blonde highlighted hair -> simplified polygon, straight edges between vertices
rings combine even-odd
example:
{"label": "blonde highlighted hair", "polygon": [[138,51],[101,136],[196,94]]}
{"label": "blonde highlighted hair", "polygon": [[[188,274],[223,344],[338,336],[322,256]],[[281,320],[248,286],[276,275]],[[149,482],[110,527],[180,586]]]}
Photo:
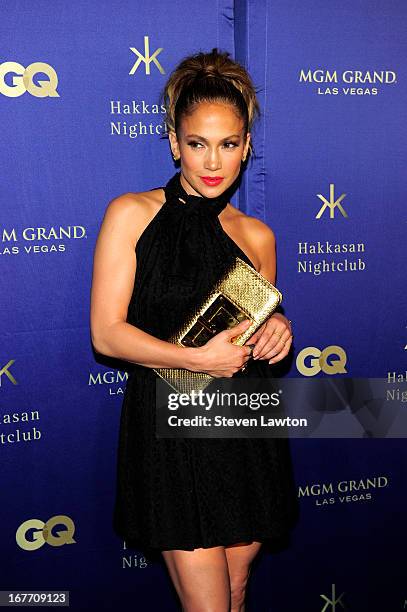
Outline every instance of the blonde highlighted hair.
{"label": "blonde highlighted hair", "polygon": [[[164,87],[160,97],[166,111],[165,123],[168,131],[178,132],[179,125],[182,117],[193,112],[197,104],[204,102],[224,102],[231,105],[244,122],[244,131],[245,135],[250,131],[255,120],[260,114],[260,109],[254,85],[248,72],[240,63],[231,59],[229,52],[222,52],[214,47],[211,52],[206,53],[202,52],[184,58],[173,71]],[[254,154],[254,149],[250,138],[249,149],[249,154]]]}

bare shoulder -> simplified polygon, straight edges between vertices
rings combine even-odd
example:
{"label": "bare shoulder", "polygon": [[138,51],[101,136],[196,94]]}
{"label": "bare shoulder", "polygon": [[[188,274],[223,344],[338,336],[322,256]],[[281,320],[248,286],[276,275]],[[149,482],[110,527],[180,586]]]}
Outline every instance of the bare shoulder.
{"label": "bare shoulder", "polygon": [[246,214],[236,209],[233,205],[229,204],[219,217],[223,228],[226,232],[249,258],[255,266],[256,270],[273,283],[274,283],[276,267],[276,253],[274,232],[268,225],[256,218]]}
{"label": "bare shoulder", "polygon": [[164,198],[164,193],[163,189],[158,188],[152,190],[140,192],[128,192],[120,195],[112,199],[107,206],[105,212],[103,222],[112,227],[129,235],[134,245],[136,243],[146,227],[157,213],[163,204]]}
{"label": "bare shoulder", "polygon": [[225,223],[236,235],[240,235],[244,240],[254,245],[254,248],[266,246],[266,247],[275,246],[275,236],[273,231],[270,226],[255,217],[248,215],[237,209],[233,206],[229,204],[228,209],[228,215],[224,217]]}

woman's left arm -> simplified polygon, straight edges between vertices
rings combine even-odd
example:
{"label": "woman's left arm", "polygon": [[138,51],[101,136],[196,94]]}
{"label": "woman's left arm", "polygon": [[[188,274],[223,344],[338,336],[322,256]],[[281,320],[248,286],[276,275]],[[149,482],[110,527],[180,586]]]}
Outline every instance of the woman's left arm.
{"label": "woman's left arm", "polygon": [[[268,359],[269,363],[273,364],[285,358],[289,352],[292,342],[293,334],[292,336],[291,322],[281,313],[274,313],[253,335],[245,344],[256,344],[253,353],[253,359]],[[252,226],[251,236],[253,246],[256,250],[257,258],[260,262],[259,273],[273,284],[275,284],[276,272],[276,250],[274,233],[268,226],[256,219]]]}

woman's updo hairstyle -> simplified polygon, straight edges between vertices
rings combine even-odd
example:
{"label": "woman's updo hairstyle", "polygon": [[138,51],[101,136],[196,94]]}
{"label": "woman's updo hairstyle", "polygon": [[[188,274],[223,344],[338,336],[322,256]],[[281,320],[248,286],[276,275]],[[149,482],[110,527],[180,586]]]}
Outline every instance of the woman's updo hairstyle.
{"label": "woman's updo hairstyle", "polygon": [[[194,111],[197,104],[204,102],[222,102],[232,105],[244,123],[244,135],[251,130],[254,121],[260,114],[260,109],[253,83],[246,69],[239,63],[231,59],[229,52],[220,52],[214,47],[210,53],[201,52],[183,59],[171,74],[161,95],[166,111],[165,123],[168,131],[173,131],[177,134],[182,117],[190,114]],[[250,139],[248,154],[254,154],[254,149]]]}

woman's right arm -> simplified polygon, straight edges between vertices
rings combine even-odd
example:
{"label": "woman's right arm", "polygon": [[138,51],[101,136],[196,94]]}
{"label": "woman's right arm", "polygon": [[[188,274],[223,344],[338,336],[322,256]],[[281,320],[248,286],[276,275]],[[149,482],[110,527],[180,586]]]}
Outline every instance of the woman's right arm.
{"label": "woman's right arm", "polygon": [[136,266],[135,246],[138,238],[154,216],[157,210],[141,197],[133,194],[125,194],[111,201],[107,208],[101,225],[94,252],[90,315],[91,339],[96,352],[153,368],[183,368],[195,371],[212,371],[213,376],[230,376],[240,368],[247,360],[247,347],[241,347],[231,344],[230,339],[243,331],[246,326],[242,323],[232,331],[228,329],[218,334],[204,346],[199,348],[181,347],[155,337],[126,322],[127,312],[133,289]]}

